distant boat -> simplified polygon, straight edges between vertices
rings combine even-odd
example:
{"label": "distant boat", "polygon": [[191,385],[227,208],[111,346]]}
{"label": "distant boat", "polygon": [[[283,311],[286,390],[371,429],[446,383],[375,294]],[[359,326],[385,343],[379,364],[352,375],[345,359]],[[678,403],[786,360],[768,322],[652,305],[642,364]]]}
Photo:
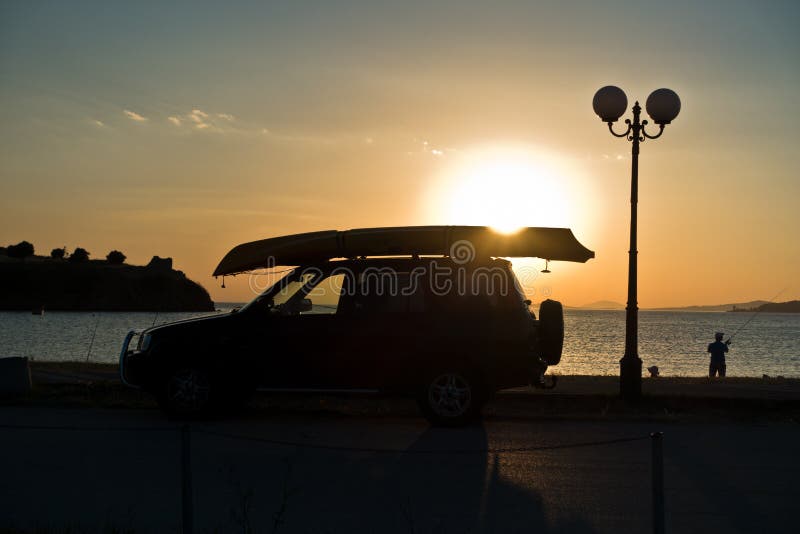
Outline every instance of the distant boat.
{"label": "distant boat", "polygon": [[32,310],[32,315],[36,315],[43,316],[44,314],[44,306],[40,307],[42,308]]}

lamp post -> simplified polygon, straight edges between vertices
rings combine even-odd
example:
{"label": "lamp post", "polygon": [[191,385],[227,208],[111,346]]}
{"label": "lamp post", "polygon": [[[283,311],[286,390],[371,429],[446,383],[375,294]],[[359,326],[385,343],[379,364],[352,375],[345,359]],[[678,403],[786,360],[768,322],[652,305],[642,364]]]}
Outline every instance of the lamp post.
{"label": "lamp post", "polygon": [[596,114],[606,123],[612,135],[625,138],[632,143],[631,186],[631,213],[628,282],[628,292],[626,310],[626,324],[625,351],[620,363],[620,396],[626,400],[636,400],[641,397],[641,376],[642,362],[638,354],[637,251],[638,160],[640,143],[648,139],[655,139],[661,136],[666,125],[676,118],[681,108],[680,98],[673,90],[663,88],[652,91],[646,102],[647,113],[660,129],[653,136],[645,131],[648,120],[640,120],[641,108],[637,100],[632,108],[633,120],[625,119],[627,129],[621,133],[616,133],[612,125],[623,115],[627,107],[627,97],[621,89],[615,86],[605,86],[597,91],[593,99],[593,107]]}

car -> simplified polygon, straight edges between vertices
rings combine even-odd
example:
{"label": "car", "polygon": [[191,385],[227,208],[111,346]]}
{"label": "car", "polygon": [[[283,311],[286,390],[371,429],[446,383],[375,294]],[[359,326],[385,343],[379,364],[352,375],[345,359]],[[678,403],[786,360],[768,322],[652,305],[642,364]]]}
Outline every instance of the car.
{"label": "car", "polygon": [[507,260],[499,256],[536,255],[552,260],[585,261],[595,254],[579,244],[568,229],[528,228],[514,239],[483,227],[403,227],[317,232],[262,240],[237,246],[221,262],[214,274],[225,276],[278,265],[294,265],[281,279],[243,307],[228,314],[187,320],[127,333],[120,355],[120,372],[123,383],[154,393],[161,408],[171,417],[199,417],[221,407],[237,406],[256,390],[305,393],[341,393],[414,395],[424,416],[434,425],[461,426],[478,417],[484,404],[500,389],[529,385],[548,387],[544,371],[560,362],[563,340],[563,312],[561,304],[549,299],[540,304],[538,320]]}

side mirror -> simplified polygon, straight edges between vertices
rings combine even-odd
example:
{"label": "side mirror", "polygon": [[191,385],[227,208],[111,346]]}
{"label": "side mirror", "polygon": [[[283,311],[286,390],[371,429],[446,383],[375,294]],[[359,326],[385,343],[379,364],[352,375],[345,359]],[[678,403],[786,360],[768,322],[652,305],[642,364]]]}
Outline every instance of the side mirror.
{"label": "side mirror", "polygon": [[312,311],[313,307],[313,305],[312,300],[308,298],[303,298],[299,306],[299,310],[297,310],[301,313],[308,312]]}

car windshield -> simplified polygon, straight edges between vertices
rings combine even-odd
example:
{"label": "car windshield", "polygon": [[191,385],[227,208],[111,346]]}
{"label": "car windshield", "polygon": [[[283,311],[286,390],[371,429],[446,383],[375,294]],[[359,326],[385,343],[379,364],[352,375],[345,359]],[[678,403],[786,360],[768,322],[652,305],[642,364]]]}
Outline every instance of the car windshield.
{"label": "car windshield", "polygon": [[316,273],[303,273],[297,278],[290,281],[281,287],[276,293],[272,294],[272,306],[277,308],[285,304],[297,294],[297,292],[307,285],[316,277]]}

